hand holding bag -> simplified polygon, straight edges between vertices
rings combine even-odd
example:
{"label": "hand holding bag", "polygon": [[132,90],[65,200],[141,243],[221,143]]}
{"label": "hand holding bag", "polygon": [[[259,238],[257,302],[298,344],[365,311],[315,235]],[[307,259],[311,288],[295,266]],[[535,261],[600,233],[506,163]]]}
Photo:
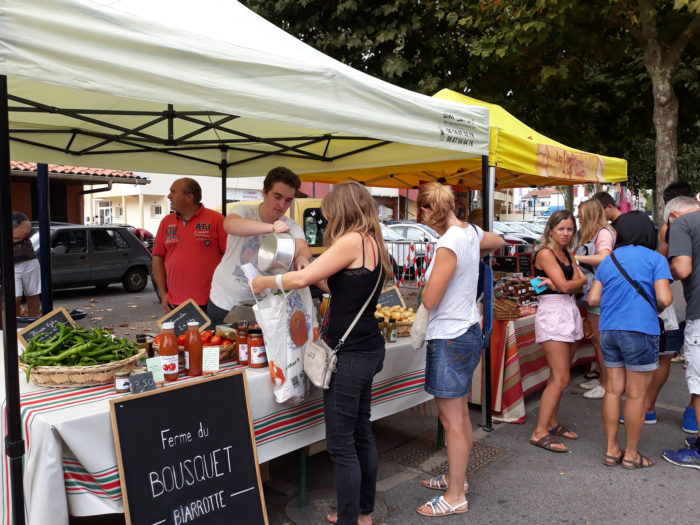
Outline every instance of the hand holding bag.
{"label": "hand holding bag", "polygon": [[328,389],[332,375],[336,368],[337,357],[337,353],[358,321],[360,317],[367,307],[377,288],[382,276],[382,272],[380,269],[377,281],[372,291],[362,307],[358,312],[355,318],[339,341],[335,348],[331,349],[327,343],[321,338],[308,341],[303,356],[303,361],[304,373],[311,383],[320,388]]}

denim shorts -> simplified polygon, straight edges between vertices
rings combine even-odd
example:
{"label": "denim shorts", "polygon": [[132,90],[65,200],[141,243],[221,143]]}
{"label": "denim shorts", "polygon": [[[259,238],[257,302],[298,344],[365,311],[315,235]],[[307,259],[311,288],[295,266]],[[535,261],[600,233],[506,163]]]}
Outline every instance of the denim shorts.
{"label": "denim shorts", "polygon": [[453,339],[432,339],[427,342],[425,379],[425,391],[434,396],[444,398],[459,398],[469,394],[473,374],[480,360],[482,351],[482,333],[479,323],[475,323],[463,334]]}
{"label": "denim shorts", "polygon": [[600,330],[600,343],[605,366],[612,368],[624,366],[627,370],[637,372],[652,371],[658,368],[659,344],[660,335],[650,335],[635,331],[615,330]]}

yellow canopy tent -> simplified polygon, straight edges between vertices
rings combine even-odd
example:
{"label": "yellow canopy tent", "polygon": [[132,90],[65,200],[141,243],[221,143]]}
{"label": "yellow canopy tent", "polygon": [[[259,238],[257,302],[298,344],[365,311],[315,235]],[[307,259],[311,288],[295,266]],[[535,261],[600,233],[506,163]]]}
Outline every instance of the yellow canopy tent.
{"label": "yellow canopy tent", "polygon": [[[567,185],[601,183],[617,183],[627,180],[627,164],[625,160],[582,151],[561,144],[537,132],[497,105],[484,102],[444,88],[433,97],[462,103],[466,105],[487,107],[489,111],[490,140],[489,145],[489,165],[495,172],[495,181],[499,189],[511,187]],[[302,180],[333,183],[345,180],[355,180],[368,185],[405,188],[418,186],[422,182],[444,178],[450,184],[476,190],[482,186],[482,163],[480,157],[456,158],[453,154],[440,161],[420,162],[420,150],[415,150],[416,156],[403,162],[385,166],[370,166],[358,169],[306,172],[301,175]],[[379,152],[390,150],[391,144],[376,151]]]}

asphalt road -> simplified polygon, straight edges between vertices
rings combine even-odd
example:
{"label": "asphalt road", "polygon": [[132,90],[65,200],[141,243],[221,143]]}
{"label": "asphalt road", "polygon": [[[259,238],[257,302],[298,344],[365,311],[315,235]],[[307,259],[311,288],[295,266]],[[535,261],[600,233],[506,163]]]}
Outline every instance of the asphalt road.
{"label": "asphalt road", "polygon": [[127,293],[120,284],[114,284],[102,289],[90,287],[68,290],[55,291],[53,295],[54,307],[64,307],[70,312],[75,309],[84,309],[88,315],[77,323],[86,326],[103,326],[119,336],[126,337],[133,337],[137,333],[158,333],[157,321],[163,314],[162,308],[153,288],[150,283],[139,293]]}

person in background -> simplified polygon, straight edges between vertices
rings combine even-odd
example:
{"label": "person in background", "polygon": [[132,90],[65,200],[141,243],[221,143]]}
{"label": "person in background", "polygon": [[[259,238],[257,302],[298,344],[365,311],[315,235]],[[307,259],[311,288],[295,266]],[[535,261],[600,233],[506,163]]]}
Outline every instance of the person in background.
{"label": "person in background", "polygon": [[435,256],[427,271],[427,282],[422,291],[422,303],[429,311],[429,320],[426,335],[427,347],[425,381],[425,391],[435,396],[439,419],[445,428],[449,469],[448,474],[422,481],[424,487],[445,491],[444,496],[436,496],[416,509],[419,514],[432,517],[466,513],[468,511],[466,470],[473,439],[468,407],[468,396],[474,371],[480,360],[482,345],[481,319],[477,304],[477,291],[480,253],[489,253],[503,246],[504,242],[498,235],[486,232],[474,225],[460,221],[454,214],[455,202],[451,188],[435,181],[420,186],[417,202],[423,221],[441,235],[436,246]]}
{"label": "person in background", "polygon": [[20,212],[12,212],[15,284],[16,306],[16,315],[21,317],[21,305],[23,296],[26,297],[28,317],[40,317],[41,303],[40,299],[41,287],[41,275],[39,262],[29,237],[31,232],[31,223],[28,217]]}
{"label": "person in background", "polygon": [[[645,418],[645,424],[654,424],[658,421],[655,406],[658,395],[669,377],[671,362],[673,358],[679,355],[683,348],[686,311],[686,303],[683,293],[683,286],[681,280],[675,280],[670,284],[673,295],[673,302],[671,306],[674,310],[679,326],[677,330],[666,330],[664,335],[665,341],[664,350],[659,357],[659,368],[655,371],[647,394]],[[694,194],[688,183],[682,182],[675,182],[670,184],[664,189],[663,196],[664,204],[677,197],[682,196],[692,198]],[[698,433],[697,421],[693,407],[692,408],[692,397],[685,409],[681,427],[686,433]],[[668,257],[668,223],[664,222],[659,229],[659,243],[658,250],[664,257]],[[691,207],[689,209],[697,211],[698,207]]]}
{"label": "person in background", "polygon": [[669,224],[668,254],[670,261],[670,268],[674,278],[682,280],[685,298],[687,302],[686,311],[686,326],[684,332],[686,379],[695,415],[696,435],[687,437],[685,441],[686,448],[675,450],[664,450],[662,456],[668,461],[679,466],[700,469],[700,441],[697,431],[697,422],[700,418],[700,213],[696,213],[698,205],[692,198],[680,196],[671,200],[664,209],[664,222]]}
{"label": "person in background", "polygon": [[332,461],[337,495],[337,513],[327,517],[328,521],[342,525],[370,525],[375,503],[378,455],[370,421],[372,384],[373,378],[382,368],[385,354],[385,343],[374,314],[382,285],[393,272],[382,237],[374,200],[366,188],[354,181],[337,184],[322,200],[322,212],[328,223],[324,237],[325,252],[304,268],[278,276],[256,276],[251,283],[253,292],[258,295],[265,289],[299,289],[315,283],[331,292],[331,301],[329,306],[327,343],[333,349],[372,293],[371,300],[338,353],[336,369],[332,376],[329,388],[323,392],[327,447]]}
{"label": "person in background", "polygon": [[623,214],[615,203],[614,199],[609,193],[602,191],[593,195],[592,198],[599,201],[604,209],[605,217],[610,223],[613,228],[615,228],[615,223]]}
{"label": "person in background", "polygon": [[[598,199],[591,199],[581,203],[578,208],[581,236],[580,245],[591,244],[593,249],[591,253],[586,255],[578,254],[575,258],[578,263],[588,265],[594,271],[606,256],[611,253],[615,245],[615,231],[609,226],[604,214],[604,210]],[[583,394],[585,398],[602,399],[605,393],[606,370],[603,364],[602,353],[599,340],[599,324],[600,308],[589,304],[587,308],[586,317],[590,323],[592,332],[591,341],[595,349],[596,357],[599,367],[599,379],[595,379],[578,385],[588,391]]]}
{"label": "person in background", "polygon": [[207,308],[207,314],[214,326],[220,324],[231,309],[242,301],[254,301],[247,278],[240,267],[247,263],[257,264],[257,254],[265,235],[272,233],[291,233],[295,240],[295,269],[302,269],[310,263],[312,255],[301,226],[295,221],[285,215],[301,185],[299,177],[286,167],[276,167],[269,171],[263,183],[263,202],[254,205],[242,204],[234,206],[224,222],[223,226],[228,236],[226,251],[213,275]]}
{"label": "person in background", "polygon": [[[621,216],[616,222],[617,241],[613,254],[600,262],[589,296],[589,304],[601,307],[600,324],[600,338],[604,361],[608,373],[602,413],[603,424],[607,442],[603,464],[612,467],[619,464],[628,469],[646,468],[654,465],[654,461],[642,455],[638,449],[643,424],[646,394],[658,361],[660,331],[657,314],[672,303],[670,284],[671,276],[666,259],[656,251],[657,239],[654,225],[642,211],[632,211]],[[622,394],[626,394],[624,417],[626,445],[623,451],[617,441]],[[615,259],[644,294],[639,293],[615,264]]]}
{"label": "person in background", "polygon": [[160,295],[163,310],[166,314],[183,302],[192,299],[202,308],[206,308],[213,273],[226,249],[227,235],[223,228],[224,216],[201,205],[202,194],[200,185],[192,178],[181,178],[172,183],[168,196],[173,212],[163,218],[158,229],[153,250],[153,276]]}
{"label": "person in background", "polygon": [[570,380],[570,365],[574,355],[575,342],[583,337],[582,320],[574,297],[588,281],[574,261],[572,253],[576,235],[576,225],[573,214],[567,210],[557,210],[550,216],[541,239],[541,249],[534,255],[535,274],[547,288],[538,297],[538,308],[535,321],[536,342],[542,345],[550,370],[550,376],[543,392],[536,426],[529,441],[533,445],[554,452],[567,452],[569,448],[555,438],[578,439],[577,434],[558,422],[557,415],[563,392]]}

